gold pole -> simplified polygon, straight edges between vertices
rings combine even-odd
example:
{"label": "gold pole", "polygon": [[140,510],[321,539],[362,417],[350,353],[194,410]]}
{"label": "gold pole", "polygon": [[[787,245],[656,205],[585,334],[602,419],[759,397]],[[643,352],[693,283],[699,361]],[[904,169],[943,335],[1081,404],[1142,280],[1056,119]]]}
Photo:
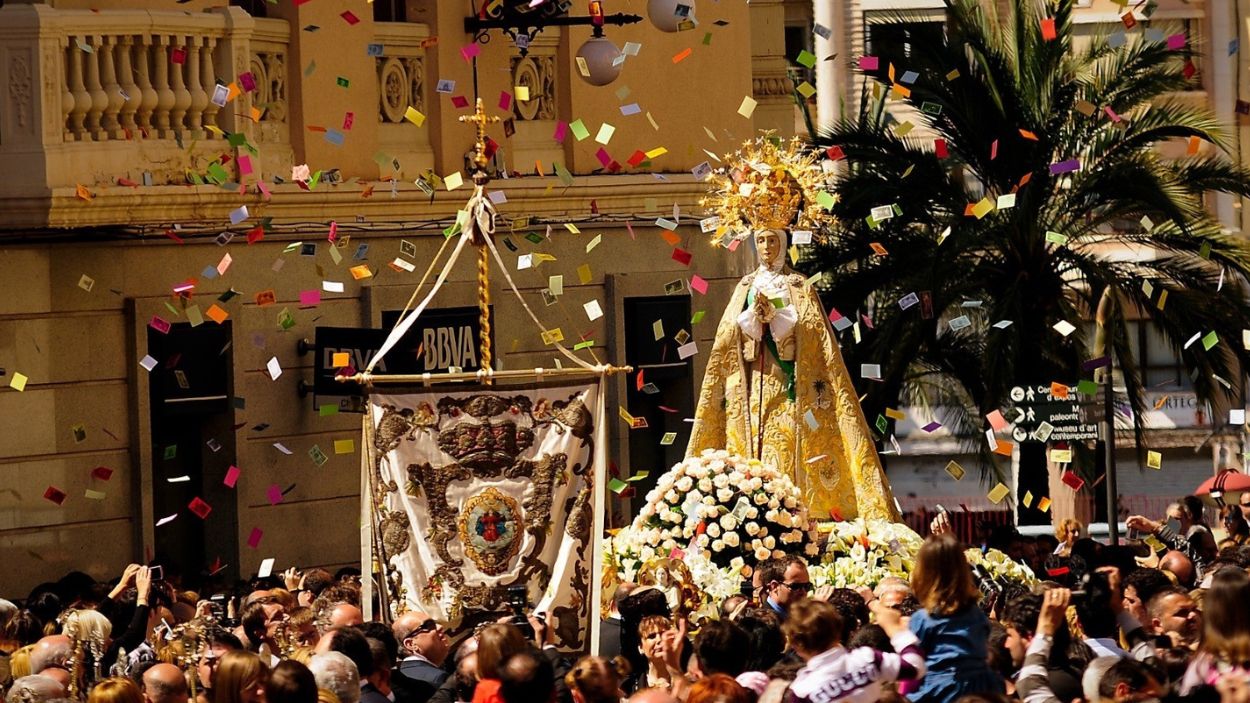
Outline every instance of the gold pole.
{"label": "gold pole", "polygon": [[402,384],[429,384],[472,381],[484,383],[492,379],[563,378],[578,376],[589,376],[625,374],[634,372],[633,366],[614,366],[608,365],[589,368],[517,369],[510,370],[428,374],[394,374],[378,375],[370,373],[359,373],[348,376],[336,376],[337,381],[345,383],[357,383],[367,385]]}
{"label": "gold pole", "polygon": [[[488,253],[485,239],[491,233],[481,231],[470,221],[469,226],[474,227],[473,242],[479,249],[477,269],[478,296],[480,319],[479,357],[481,369],[488,370],[492,369],[492,347],[490,337],[490,319],[489,315],[490,299],[489,264]],[[501,121],[498,116],[487,116],[481,98],[476,98],[474,114],[458,117],[459,121],[473,124],[476,132],[473,162],[476,171],[471,175],[480,195],[482,189],[491,179],[486,169],[490,162],[486,155],[486,128],[488,124]],[[490,378],[483,379],[483,383],[490,383]]]}

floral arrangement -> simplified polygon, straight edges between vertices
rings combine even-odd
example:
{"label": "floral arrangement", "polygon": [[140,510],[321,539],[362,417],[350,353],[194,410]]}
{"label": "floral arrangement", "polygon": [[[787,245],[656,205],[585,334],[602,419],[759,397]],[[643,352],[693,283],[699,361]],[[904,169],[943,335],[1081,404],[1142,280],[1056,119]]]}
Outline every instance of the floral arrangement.
{"label": "floral arrangement", "polygon": [[807,511],[793,482],[776,468],[720,450],[706,450],[700,456],[684,459],[661,477],[632,524],[616,533],[604,554],[609,566],[623,580],[634,580],[640,568],[655,559],[667,557],[677,551],[689,567],[695,582],[709,599],[720,599],[737,592],[742,579],[750,574],[754,564],[769,558],[797,554],[812,558],[819,553]]}
{"label": "floral arrangement", "polygon": [[1028,585],[1036,583],[1037,579],[1032,570],[1027,566],[1013,560],[1005,553],[996,549],[989,549],[984,552],[977,548],[970,548],[964,553],[970,565],[978,565],[985,569],[995,580]]}
{"label": "floral arrangement", "polygon": [[904,524],[878,520],[853,520],[833,523],[821,563],[809,566],[809,574],[815,587],[830,585],[839,588],[874,587],[887,577],[910,578],[916,554],[923,543],[923,538]]}

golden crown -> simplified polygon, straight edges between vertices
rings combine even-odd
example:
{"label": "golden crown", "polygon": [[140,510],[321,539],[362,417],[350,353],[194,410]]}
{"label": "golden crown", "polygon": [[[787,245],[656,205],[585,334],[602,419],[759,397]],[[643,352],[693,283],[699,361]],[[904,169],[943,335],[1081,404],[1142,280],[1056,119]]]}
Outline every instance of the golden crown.
{"label": "golden crown", "polygon": [[834,220],[826,206],[834,203],[828,187],[830,177],[821,166],[819,154],[798,138],[784,140],[769,132],[746,142],[738,151],[725,156],[725,166],[712,172],[712,193],[700,203],[719,218],[715,236],[719,242],[728,234],[734,238],[743,238],[760,229],[811,229],[815,235]]}

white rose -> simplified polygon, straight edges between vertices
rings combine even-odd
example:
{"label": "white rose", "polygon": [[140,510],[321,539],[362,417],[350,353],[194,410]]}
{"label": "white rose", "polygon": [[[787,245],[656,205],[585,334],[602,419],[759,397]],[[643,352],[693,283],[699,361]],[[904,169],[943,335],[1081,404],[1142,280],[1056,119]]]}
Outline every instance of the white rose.
{"label": "white rose", "polygon": [[747,534],[753,537],[760,533],[760,527],[757,523],[752,521],[745,524],[745,530]]}
{"label": "white rose", "polygon": [[805,552],[807,556],[812,557],[816,556],[819,552],[818,548],[814,542],[811,542],[806,545]]}
{"label": "white rose", "polygon": [[696,530],[692,527],[686,527],[681,530],[682,536],[688,539],[694,536]]}
{"label": "white rose", "polygon": [[709,495],[703,497],[702,501],[704,505],[713,506],[717,505],[716,497]]}
{"label": "white rose", "polygon": [[680,497],[674,490],[668,490],[664,497],[665,501],[672,505],[676,505],[680,503]]}
{"label": "white rose", "polygon": [[773,558],[778,559],[784,558],[786,555],[784,551],[779,549],[773,549],[772,554]]}
{"label": "white rose", "polygon": [[687,492],[693,487],[693,480],[688,476],[684,476],[675,482],[675,488],[682,492]]}
{"label": "white rose", "polygon": [[787,496],[784,501],[785,508],[792,510],[796,508],[797,504],[796,499],[792,496]]}
{"label": "white rose", "polygon": [[703,548],[707,548],[709,545],[711,540],[706,534],[702,534],[697,537],[695,543],[697,547]]}
{"label": "white rose", "polygon": [[722,503],[728,504],[733,495],[733,491],[729,488],[721,488],[716,491],[716,498]]}
{"label": "white rose", "polygon": [[763,541],[764,546],[770,550],[776,548],[776,539],[772,536],[766,536]]}
{"label": "white rose", "polygon": [[763,548],[759,548],[754,551],[754,556],[757,561],[761,562],[767,560],[771,555],[770,551]]}
{"label": "white rose", "polygon": [[711,480],[716,488],[726,488],[729,484],[729,477],[724,474],[718,474]]}
{"label": "white rose", "polygon": [[723,536],[723,540],[724,544],[732,548],[737,548],[740,544],[740,536],[735,532],[726,532]]}
{"label": "white rose", "polygon": [[664,552],[671,552],[676,546],[675,540],[671,539],[667,539],[661,545]]}
{"label": "white rose", "polygon": [[775,522],[777,517],[777,510],[769,510],[765,512],[765,520],[769,522]]}
{"label": "white rose", "polygon": [[753,500],[758,505],[765,505],[768,501],[768,494],[761,492],[755,494]]}
{"label": "white rose", "polygon": [[750,486],[751,490],[760,490],[763,485],[763,480],[758,476],[751,479],[751,484]]}
{"label": "white rose", "polygon": [[792,537],[792,541],[795,543],[801,542],[803,537],[802,531],[795,529],[790,533]]}
{"label": "white rose", "polygon": [[714,489],[714,485],[712,480],[707,478],[702,478],[698,484],[698,489],[702,492],[706,494],[712,493]]}
{"label": "white rose", "polygon": [[780,508],[780,500],[773,496],[768,503],[768,507],[774,511]]}
{"label": "white rose", "polygon": [[749,519],[754,519],[758,517],[759,513],[758,509],[752,506],[748,508],[746,515]]}
{"label": "white rose", "polygon": [[785,527],[789,527],[793,525],[793,516],[788,512],[784,511],[780,511],[775,514],[774,521],[779,524]]}
{"label": "white rose", "polygon": [[684,500],[683,504],[696,503],[701,502],[705,495],[696,489],[689,492]]}
{"label": "white rose", "polygon": [[645,499],[649,504],[653,504],[658,502],[661,492],[658,487],[648,492]]}
{"label": "white rose", "polygon": [[644,562],[648,561],[654,558],[656,553],[654,548],[650,546],[645,546],[642,550],[640,554],[640,559]]}
{"label": "white rose", "polygon": [[718,524],[713,522],[709,524],[706,529],[707,534],[713,538],[718,538],[721,534],[721,529]]}
{"label": "white rose", "polygon": [[720,517],[719,522],[722,528],[726,530],[734,530],[737,526],[737,521],[732,514],[727,514]]}
{"label": "white rose", "polygon": [[725,544],[722,540],[717,539],[711,543],[711,547],[712,551],[718,553],[724,550]]}

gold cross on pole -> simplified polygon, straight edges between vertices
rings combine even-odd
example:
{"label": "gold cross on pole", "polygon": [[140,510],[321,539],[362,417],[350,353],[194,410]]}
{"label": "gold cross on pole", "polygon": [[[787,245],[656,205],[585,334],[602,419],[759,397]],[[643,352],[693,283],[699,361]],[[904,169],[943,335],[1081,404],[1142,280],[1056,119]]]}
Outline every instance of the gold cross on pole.
{"label": "gold cross on pole", "polygon": [[[481,97],[477,98],[474,113],[470,115],[463,115],[458,117],[459,122],[473,123],[476,130],[476,137],[474,163],[478,169],[478,173],[485,177],[486,167],[489,161],[486,156],[486,128],[488,124],[499,122],[501,117],[486,115]],[[475,174],[475,181],[479,174]]]}

